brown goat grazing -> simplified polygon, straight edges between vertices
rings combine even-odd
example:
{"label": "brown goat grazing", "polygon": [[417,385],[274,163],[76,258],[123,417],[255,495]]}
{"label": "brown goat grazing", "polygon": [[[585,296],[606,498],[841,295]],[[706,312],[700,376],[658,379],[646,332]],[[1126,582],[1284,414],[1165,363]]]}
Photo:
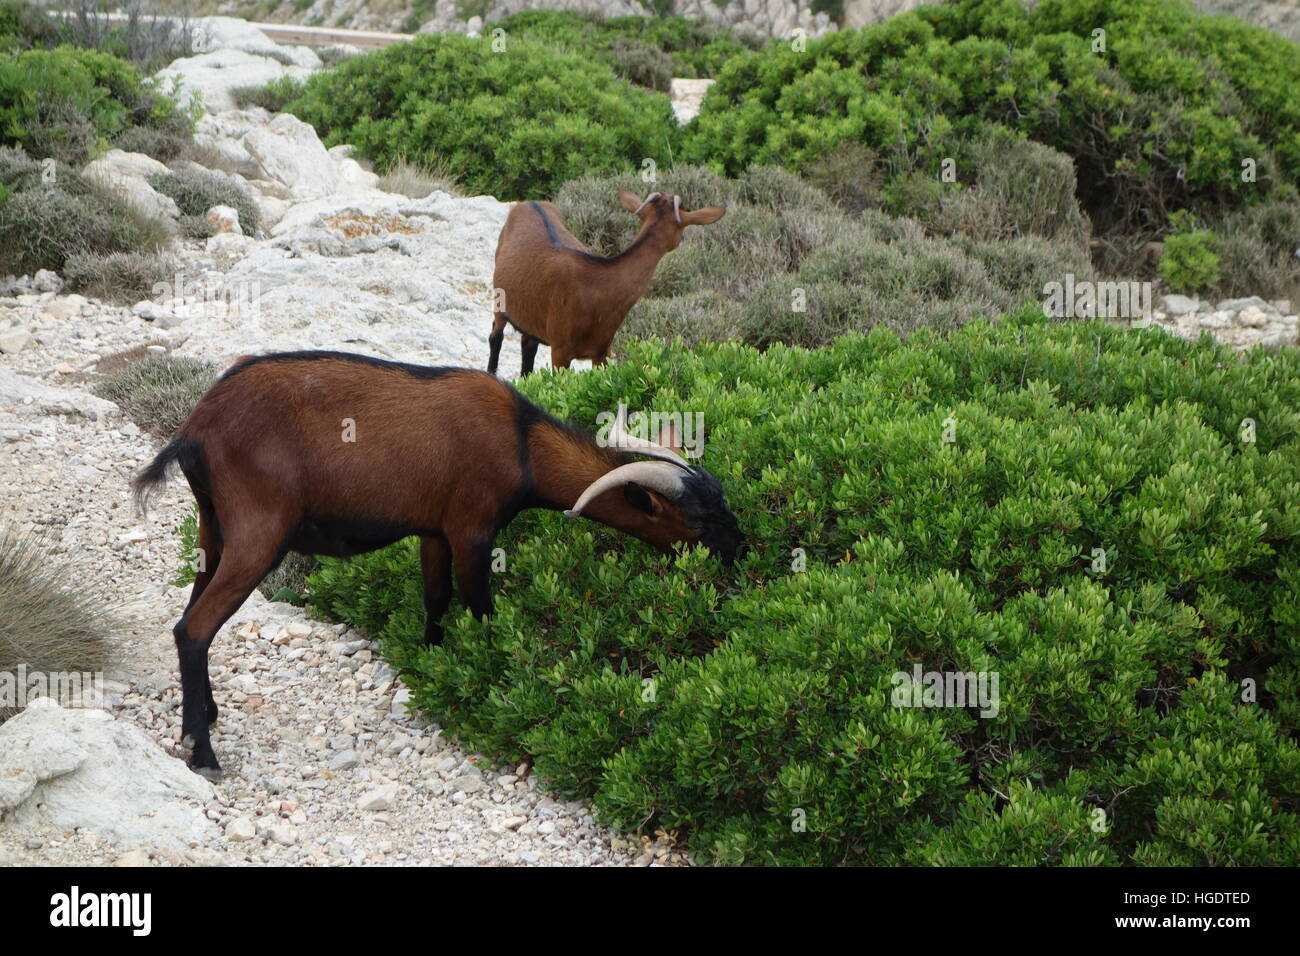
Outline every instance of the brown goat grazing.
{"label": "brown goat grazing", "polygon": [[[480,618],[491,613],[489,573],[494,536],[524,508],[568,509],[669,551],[676,542],[702,542],[730,563],[742,538],[717,479],[664,446],[627,435],[620,415],[606,448],[564,426],[492,375],[470,369],[423,367],[334,352],[296,352],[245,358],[227,370],[198,402],[167,445],[132,482],[141,509],[172,463],[178,463],[197,501],[201,562],[185,612],[174,629],[183,691],[182,732],[192,745],[191,767],[213,779],[221,772],[210,745],[209,725],[218,716],[207,668],[208,649],[217,631],[288,551],[345,557],[377,549],[408,536],[420,535],[427,644],[440,644],[454,570],[463,601]],[[653,457],[653,461],[633,460],[630,451]]]}
{"label": "brown goat grazing", "polygon": [[488,372],[496,373],[506,323],[522,333],[522,374],[531,373],[538,344],[550,345],[553,367],[568,367],[575,357],[605,364],[614,337],[629,310],[643,294],[661,258],[679,245],[683,229],[689,225],[714,223],[723,216],[726,207],[716,206],[692,211],[681,206],[680,196],[655,192],[642,201],[631,191],[619,190],[621,204],[643,221],[641,230],[628,248],[613,257],[598,256],[569,232],[561,222],[557,208],[549,202],[525,201],[512,208],[500,235],[495,258],[494,287],[498,300],[491,333]]}

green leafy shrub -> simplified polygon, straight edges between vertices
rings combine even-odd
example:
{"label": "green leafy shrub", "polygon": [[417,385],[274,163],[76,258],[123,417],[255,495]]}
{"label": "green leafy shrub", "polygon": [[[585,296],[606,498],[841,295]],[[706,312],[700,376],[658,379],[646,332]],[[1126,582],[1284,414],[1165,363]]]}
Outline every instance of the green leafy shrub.
{"label": "green leafy shrub", "polygon": [[[57,162],[49,168],[28,157],[21,149],[0,148],[0,232],[6,240],[0,244],[0,274],[24,274],[47,268],[62,273],[69,258],[80,256],[96,257],[122,253],[145,254],[160,252],[173,236],[170,224],[148,214],[100,184],[86,180],[78,172]],[[47,181],[47,169],[53,173],[52,181]]]}
{"label": "green leafy shrub", "polygon": [[284,112],[288,105],[303,94],[304,82],[292,76],[283,76],[260,86],[248,86],[235,88],[231,94],[238,108],[245,109],[252,107],[260,107],[272,113]]}
{"label": "green leafy shrub", "polygon": [[599,58],[631,81],[658,89],[668,88],[638,79],[635,70],[628,67],[626,50],[653,51],[658,55],[641,52],[637,56],[663,62],[668,77],[712,77],[732,57],[763,46],[767,42],[753,35],[731,32],[726,27],[706,21],[674,16],[601,18],[570,11],[546,10],[525,10],[488,23],[484,30],[485,35],[498,28],[505,30],[509,42],[518,39]]}
{"label": "green leafy shrub", "polygon": [[[159,192],[175,200],[182,216],[203,218],[214,205],[226,205],[237,211],[241,228],[246,235],[254,235],[261,227],[259,210],[249,190],[239,181],[219,172],[206,169],[194,164],[176,164],[167,172],[154,175],[149,178],[150,185]],[[203,222],[204,236],[207,227]]]}
{"label": "green leafy shrub", "polygon": [[[996,325],[975,322],[946,337],[923,331],[905,342],[883,328],[815,350],[637,343],[626,362],[580,374],[531,375],[521,388],[556,415],[587,423],[614,406],[699,411],[709,426],[702,464],[721,479],[749,544],[731,569],[697,547],[666,557],[627,537],[550,512],[527,512],[498,537],[507,568],[494,579],[496,615],[486,624],[454,612],[442,647],[423,649],[418,561],[412,541],[350,562],[328,561],[310,583],[314,608],[377,634],[421,707],[473,747],[511,761],[525,757],[562,794],[590,796],[604,819],[623,828],[683,830],[698,858],[733,864],[1289,864],[1300,851],[1299,641],[1300,635],[1300,352],[1246,352],[1093,322],[1051,324],[1029,309]],[[971,708],[898,706],[894,676],[914,670],[999,675],[996,715]]]}
{"label": "green leafy shrub", "polygon": [[63,46],[51,50],[33,49],[17,53],[0,53],[0,145],[21,147],[34,157],[50,157],[72,164],[83,163],[100,144],[124,134],[129,128],[142,126],[184,138],[192,133],[192,119],[129,63],[102,52]]}
{"label": "green leafy shrub", "polygon": [[[845,141],[860,143],[880,153],[886,168],[886,192],[928,187],[939,201],[955,187],[934,185],[947,160],[961,170],[1020,172],[1012,163],[980,164],[973,147],[999,127],[1072,158],[1077,178],[1077,198],[1099,236],[1135,236],[1134,247],[1165,233],[1167,208],[1186,208],[1208,218],[1270,198],[1294,200],[1300,177],[1300,56],[1296,45],[1267,31],[1231,19],[1200,16],[1178,0],[1044,0],[1033,7],[999,0],[960,0],[915,9],[859,31],[842,31],[809,43],[802,53],[783,43],[729,60],[706,97],[700,114],[687,128],[681,156],[734,176],[753,163],[778,163],[803,172]],[[1256,181],[1243,180],[1242,163],[1254,160]],[[1093,32],[1105,30],[1105,49],[1093,52]]]}
{"label": "green leafy shrub", "polygon": [[489,193],[505,200],[547,197],[566,180],[587,172],[639,168],[645,158],[666,165],[677,134],[668,97],[633,87],[596,60],[523,41],[509,42],[504,52],[493,52],[490,39],[451,35],[422,35],[411,41],[348,60],[334,70],[309,78],[303,96],[286,107],[315,126],[328,144],[351,143],[383,172],[401,157],[417,161],[435,157],[460,177],[468,190]]}
{"label": "green leafy shrub", "polygon": [[1174,290],[1192,292],[1202,291],[1217,286],[1221,278],[1219,257],[1216,251],[1217,239],[1214,233],[1207,229],[1191,228],[1191,219],[1179,216],[1174,218],[1175,231],[1166,237],[1158,266],[1159,273]]}
{"label": "green leafy shrub", "polygon": [[[113,615],[84,588],[75,587],[76,573],[50,554],[50,542],[0,524],[0,673],[16,674],[19,666],[24,664],[29,672],[103,672],[110,659],[110,642],[117,623]],[[0,722],[13,715],[15,710],[0,705]]]}
{"label": "green leafy shrub", "polygon": [[99,379],[94,386],[95,394],[119,405],[125,415],[143,430],[160,439],[168,439],[182,423],[198,400],[216,380],[219,370],[213,363],[178,356],[149,354],[137,361],[130,362]]}
{"label": "green leafy shrub", "polygon": [[[1044,285],[1070,272],[1080,279],[1092,277],[1083,234],[1066,223],[1040,226],[1010,202],[1000,205],[1003,224],[1020,220],[1024,228],[1056,233],[1054,241],[1031,235],[986,242],[927,237],[917,223],[869,209],[854,217],[808,182],[776,167],[753,167],[734,179],[725,179],[699,167],[680,167],[661,173],[654,187],[680,194],[689,208],[724,203],[729,210],[717,224],[687,230],[679,248],[664,258],[644,296],[630,312],[615,349],[621,349],[628,336],[652,335],[668,341],[679,335],[689,343],[730,338],[763,348],[776,342],[816,347],[847,331],[866,331],[880,323],[904,332],[920,328],[954,328],[977,317],[990,318],[1042,297]],[[630,243],[640,225],[616,200],[618,188],[644,191],[646,185],[630,174],[611,177],[585,177],[565,184],[555,199],[570,229],[600,253],[612,254]],[[1022,208],[1041,208],[1028,200]]]}

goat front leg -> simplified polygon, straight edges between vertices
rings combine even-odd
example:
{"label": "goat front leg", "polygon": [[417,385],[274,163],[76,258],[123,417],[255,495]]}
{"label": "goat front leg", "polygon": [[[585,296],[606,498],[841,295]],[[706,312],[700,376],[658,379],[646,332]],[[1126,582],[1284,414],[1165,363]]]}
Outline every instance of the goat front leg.
{"label": "goat front leg", "polygon": [[451,549],[445,537],[431,537],[421,538],[420,555],[423,580],[423,601],[426,614],[425,631],[423,641],[426,647],[439,645],[443,642],[444,630],[441,621],[450,604],[452,585],[452,572]]}

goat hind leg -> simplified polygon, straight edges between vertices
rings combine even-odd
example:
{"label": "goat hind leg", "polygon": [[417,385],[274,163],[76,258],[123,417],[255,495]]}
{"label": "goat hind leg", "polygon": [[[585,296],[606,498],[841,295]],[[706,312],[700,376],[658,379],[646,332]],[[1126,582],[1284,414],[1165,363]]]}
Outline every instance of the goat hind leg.
{"label": "goat hind leg", "polygon": [[488,373],[496,374],[504,333],[504,328],[509,318],[503,313],[495,313],[491,332],[488,339],[490,350]]}
{"label": "goat hind leg", "polygon": [[521,347],[522,360],[521,365],[521,376],[529,374],[533,371],[536,353],[540,343],[539,339],[524,332],[522,336]]}
{"label": "goat hind leg", "polygon": [[273,565],[278,554],[278,540],[274,546],[257,544],[257,540],[274,540],[259,535],[236,547],[227,546],[221,562],[205,588],[173,629],[177,647],[182,689],[182,736],[191,743],[190,767],[212,781],[220,778],[220,767],[211,746],[208,716],[211,697],[208,655],[211,644],[218,630],[241,605]]}

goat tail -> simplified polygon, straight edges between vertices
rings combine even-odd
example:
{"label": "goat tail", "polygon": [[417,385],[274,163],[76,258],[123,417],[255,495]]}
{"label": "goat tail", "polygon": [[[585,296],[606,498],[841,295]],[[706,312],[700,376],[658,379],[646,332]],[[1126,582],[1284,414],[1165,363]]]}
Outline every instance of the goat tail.
{"label": "goat tail", "polygon": [[166,483],[171,465],[179,459],[192,444],[190,440],[178,434],[169,441],[146,467],[131,480],[134,504],[139,514],[144,515],[147,511],[149,499],[156,488]]}

